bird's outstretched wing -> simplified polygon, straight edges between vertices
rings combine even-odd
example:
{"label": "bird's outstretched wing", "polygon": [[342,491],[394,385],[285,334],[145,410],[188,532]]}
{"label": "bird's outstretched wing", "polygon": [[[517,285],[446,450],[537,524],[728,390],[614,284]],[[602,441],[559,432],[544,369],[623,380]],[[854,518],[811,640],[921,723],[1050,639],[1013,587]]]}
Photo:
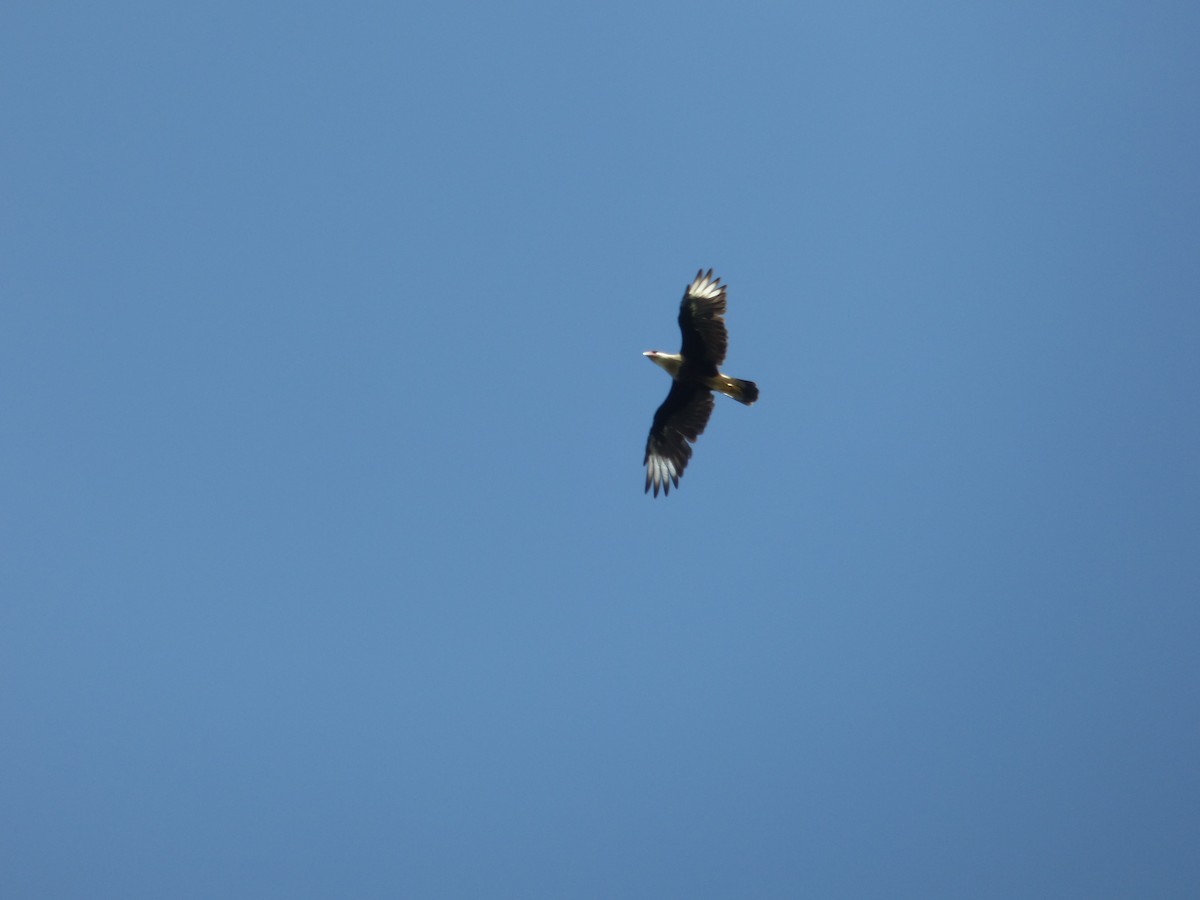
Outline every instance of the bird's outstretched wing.
{"label": "bird's outstretched wing", "polygon": [[672,485],[678,487],[679,480],[692,454],[690,442],[694,442],[704,430],[713,410],[714,400],[710,390],[697,384],[674,381],[666,399],[656,411],[647,442],[644,463],[646,467],[646,492],[653,487],[654,497],[658,495],[660,487],[667,496]]}
{"label": "bird's outstretched wing", "polygon": [[722,317],[726,310],[726,287],[720,284],[719,278],[713,278],[711,269],[706,273],[700,271],[687,289],[681,303],[678,321],[683,337],[681,353],[685,360],[701,374],[715,375],[726,354],[728,341],[726,328]]}

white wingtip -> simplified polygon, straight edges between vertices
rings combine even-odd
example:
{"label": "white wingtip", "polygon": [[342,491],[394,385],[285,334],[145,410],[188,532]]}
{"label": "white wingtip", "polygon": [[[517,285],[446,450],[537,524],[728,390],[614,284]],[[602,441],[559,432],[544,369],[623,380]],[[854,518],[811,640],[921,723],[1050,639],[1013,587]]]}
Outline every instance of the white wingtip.
{"label": "white wingtip", "polygon": [[711,268],[706,273],[702,270],[698,272],[696,277],[689,287],[688,292],[690,296],[700,299],[714,299],[724,292],[725,287],[719,284],[720,279],[713,277]]}

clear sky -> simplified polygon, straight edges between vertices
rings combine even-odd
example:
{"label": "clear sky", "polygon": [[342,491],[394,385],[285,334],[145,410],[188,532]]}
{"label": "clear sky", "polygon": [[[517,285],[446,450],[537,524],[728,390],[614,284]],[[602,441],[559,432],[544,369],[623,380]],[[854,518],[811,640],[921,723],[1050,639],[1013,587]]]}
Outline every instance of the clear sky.
{"label": "clear sky", "polygon": [[[781,3],[518,3],[8,3],[0,20],[0,896],[15,898],[1155,898],[1200,896],[1200,10],[1187,2]],[[752,409],[721,399],[677,493],[655,500],[642,494],[645,432],[670,383],[640,352],[678,349],[677,302],[700,266],[729,283],[730,373],[758,381],[763,395]]]}

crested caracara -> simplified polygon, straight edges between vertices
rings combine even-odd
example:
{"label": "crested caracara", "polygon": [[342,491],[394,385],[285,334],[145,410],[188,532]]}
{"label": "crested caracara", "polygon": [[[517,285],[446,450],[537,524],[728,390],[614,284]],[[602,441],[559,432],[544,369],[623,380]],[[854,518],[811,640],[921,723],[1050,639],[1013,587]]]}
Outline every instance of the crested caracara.
{"label": "crested caracara", "polygon": [[726,287],[713,278],[711,269],[706,273],[700,271],[686,290],[681,302],[678,320],[682,335],[682,347],[678,354],[648,350],[643,355],[672,375],[673,382],[668,395],[655,414],[647,442],[644,461],[646,468],[645,490],[657,497],[660,487],[666,496],[672,485],[676,487],[693,452],[689,442],[695,442],[705,428],[714,406],[712,392],[716,391],[746,405],[754,403],[760,394],[755,383],[726,376],[718,370],[726,355],[728,338],[723,318],[726,308]]}

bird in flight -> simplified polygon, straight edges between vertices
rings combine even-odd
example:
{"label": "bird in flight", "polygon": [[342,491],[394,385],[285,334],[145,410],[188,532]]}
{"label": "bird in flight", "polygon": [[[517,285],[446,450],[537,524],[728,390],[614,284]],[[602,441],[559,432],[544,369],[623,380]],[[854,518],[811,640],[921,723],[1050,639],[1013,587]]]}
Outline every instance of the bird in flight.
{"label": "bird in flight", "polygon": [[673,382],[668,395],[655,414],[646,445],[644,464],[646,468],[645,491],[667,495],[672,485],[676,487],[692,454],[690,442],[694,443],[705,428],[714,406],[713,390],[748,406],[758,399],[759,392],[755,383],[730,377],[718,371],[726,355],[728,339],[723,317],[726,310],[726,287],[713,277],[711,268],[707,273],[700,270],[686,290],[681,302],[678,320],[682,335],[682,348],[677,354],[651,350],[643,354],[671,375]]}

